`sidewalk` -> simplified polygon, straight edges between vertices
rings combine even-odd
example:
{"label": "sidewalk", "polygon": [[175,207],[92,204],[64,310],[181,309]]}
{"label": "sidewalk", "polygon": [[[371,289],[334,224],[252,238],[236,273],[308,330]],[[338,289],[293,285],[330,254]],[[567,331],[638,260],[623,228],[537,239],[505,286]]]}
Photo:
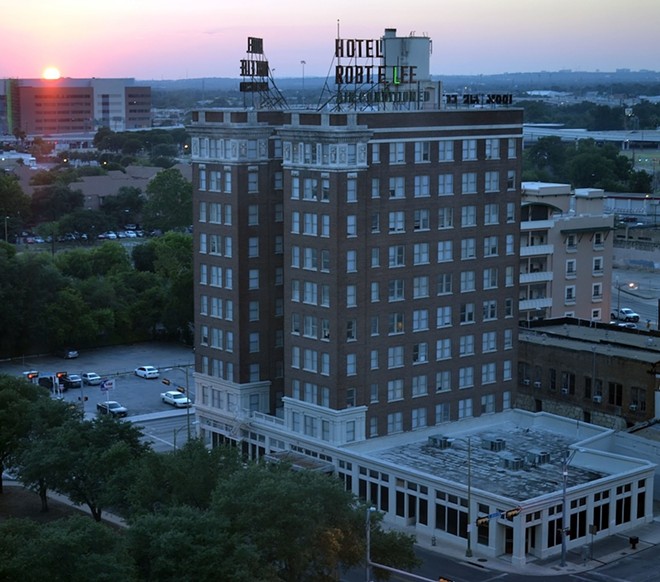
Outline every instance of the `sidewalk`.
{"label": "sidewalk", "polygon": [[[507,556],[491,557],[480,556],[477,548],[472,547],[473,557],[469,558],[465,556],[465,548],[456,548],[441,544],[433,547],[429,538],[418,539],[418,544],[425,549],[457,560],[481,568],[533,577],[548,577],[585,572],[633,555],[653,547],[660,547],[660,517],[656,517],[653,522],[637,527],[623,534],[613,535],[590,544],[585,544],[567,551],[566,556],[566,565],[561,567],[561,552],[550,558],[543,560],[530,557],[528,563],[522,566],[515,566]],[[637,537],[639,541],[633,550],[630,541],[630,537]]]}

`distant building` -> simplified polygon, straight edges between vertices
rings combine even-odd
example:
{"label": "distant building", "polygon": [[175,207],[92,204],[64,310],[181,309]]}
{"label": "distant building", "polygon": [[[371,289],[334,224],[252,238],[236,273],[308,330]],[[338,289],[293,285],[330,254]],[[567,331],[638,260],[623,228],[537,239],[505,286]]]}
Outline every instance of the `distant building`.
{"label": "distant building", "polygon": [[564,316],[596,321],[609,321],[612,258],[613,250],[613,217],[603,215],[604,192],[597,189],[578,189],[573,192],[570,185],[533,182],[523,182],[522,187],[520,261],[520,319],[526,321]]}
{"label": "distant building", "polygon": [[27,137],[65,134],[87,134],[95,132],[101,127],[107,127],[114,131],[121,131],[151,127],[151,88],[147,86],[136,86],[133,79],[81,79],[61,78],[56,80],[36,79],[6,79],[0,91],[0,97],[4,105],[0,110],[5,113],[0,125],[1,133],[12,135],[22,131]]}

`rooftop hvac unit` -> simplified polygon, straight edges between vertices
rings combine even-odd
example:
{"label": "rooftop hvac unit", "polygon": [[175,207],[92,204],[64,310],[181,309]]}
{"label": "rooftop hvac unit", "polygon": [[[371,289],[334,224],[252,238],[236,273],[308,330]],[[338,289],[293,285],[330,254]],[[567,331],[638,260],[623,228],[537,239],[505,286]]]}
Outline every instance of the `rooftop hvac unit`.
{"label": "rooftop hvac unit", "polygon": [[482,448],[495,452],[498,452],[504,450],[506,446],[506,441],[501,438],[488,437],[484,437],[486,438],[482,438]]}
{"label": "rooftop hvac unit", "polygon": [[534,387],[537,388],[541,388],[541,382],[539,381],[535,381],[534,383]]}
{"label": "rooftop hvac unit", "polygon": [[530,380],[528,379],[524,379],[523,381],[523,385],[528,386],[530,385]]}
{"label": "rooftop hvac unit", "polygon": [[601,403],[602,401],[602,396],[600,395],[594,395],[593,397],[593,401],[596,403]]}
{"label": "rooftop hvac unit", "polygon": [[562,394],[567,395],[569,394],[569,389],[567,388],[562,388],[561,391]]}
{"label": "rooftop hvac unit", "polygon": [[438,448],[443,450],[449,448],[451,443],[447,437],[443,435],[433,435],[428,437],[428,445]]}
{"label": "rooftop hvac unit", "polygon": [[537,465],[548,464],[550,461],[550,453],[546,451],[531,451],[526,454],[527,462],[533,465]]}
{"label": "rooftop hvac unit", "polygon": [[524,467],[524,461],[522,457],[516,456],[509,457],[505,457],[502,459],[504,468],[516,471],[522,470]]}
{"label": "rooftop hvac unit", "polygon": [[635,403],[629,405],[629,409],[632,411],[637,411],[637,404],[633,404]]}

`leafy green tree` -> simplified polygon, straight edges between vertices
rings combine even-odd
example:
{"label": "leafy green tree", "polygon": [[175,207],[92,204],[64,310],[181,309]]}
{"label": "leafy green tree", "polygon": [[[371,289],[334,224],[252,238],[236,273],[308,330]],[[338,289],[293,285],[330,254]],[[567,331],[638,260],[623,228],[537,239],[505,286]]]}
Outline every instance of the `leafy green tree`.
{"label": "leafy green tree", "polygon": [[24,193],[18,181],[13,175],[2,172],[0,172],[0,212],[2,212],[2,219],[8,216],[8,230],[13,230],[14,223],[17,217],[29,218],[30,214],[30,197]]}
{"label": "leafy green tree", "polygon": [[158,173],[149,183],[147,187],[148,198],[143,211],[143,223],[148,230],[159,229],[166,231],[192,225],[192,184],[182,176],[181,172],[175,169],[167,169]]}
{"label": "leafy green tree", "polygon": [[120,188],[115,196],[107,197],[104,201],[102,211],[109,219],[112,224],[113,228],[122,228],[125,224],[137,222],[136,217],[140,216],[145,200],[145,198],[140,188],[124,186]]}
{"label": "leafy green tree", "polygon": [[84,201],[84,196],[81,190],[73,190],[67,185],[56,183],[55,184],[36,189],[35,190],[32,197],[32,211],[34,219],[38,222],[49,220],[56,220],[67,214],[83,207]]}
{"label": "leafy green tree", "polygon": [[51,489],[68,496],[76,505],[87,505],[95,521],[101,521],[103,508],[110,506],[120,506],[124,503],[125,495],[128,486],[127,477],[130,473],[130,465],[146,452],[150,448],[140,442],[141,433],[139,429],[131,424],[106,415],[91,421],[68,422],[48,432],[48,443],[61,462],[52,468],[47,477]]}
{"label": "leafy green tree", "polygon": [[130,261],[126,250],[120,243],[113,241],[106,241],[100,246],[91,250],[91,255],[92,271],[95,275],[106,276],[115,273],[125,272],[130,270]]}
{"label": "leafy green tree", "polygon": [[135,473],[128,495],[132,519],[142,514],[156,512],[165,507],[187,506],[202,510],[208,509],[211,504],[212,493],[219,483],[235,472],[242,468],[242,461],[237,451],[229,447],[215,447],[209,451],[200,439],[191,439],[182,447],[169,453],[151,453],[142,457],[139,464],[134,465]]}
{"label": "leafy green tree", "polygon": [[100,333],[92,308],[75,288],[65,287],[59,291],[54,301],[44,313],[45,324],[50,331],[49,338],[52,349],[61,347],[67,344],[80,345],[91,345]]}
{"label": "leafy green tree", "polygon": [[[261,562],[272,565],[274,574],[284,581],[335,580],[340,566],[351,567],[363,562],[365,551],[365,512],[351,493],[344,490],[338,480],[334,480],[323,474],[309,471],[293,471],[285,465],[255,465],[232,474],[215,493],[213,510],[228,520],[232,534],[250,539],[259,552]],[[399,539],[409,548],[397,556],[410,556],[414,565],[413,538]],[[374,554],[375,561],[388,557]],[[403,560],[403,565],[407,565],[411,560]]]}
{"label": "leafy green tree", "polygon": [[[41,398],[49,398],[48,391],[23,379],[0,374],[0,476],[7,467],[7,463],[18,454],[21,440],[27,436],[31,428],[30,410],[35,402]],[[3,491],[2,479],[0,479],[0,495]]]}
{"label": "leafy green tree", "polygon": [[140,580],[159,582],[177,582],[183,580],[230,580],[234,582],[252,582],[256,580],[267,582],[282,581],[274,576],[268,564],[263,563],[257,550],[248,538],[232,535],[227,529],[225,520],[216,514],[189,507],[174,507],[154,515],[142,515],[131,527],[128,533],[128,548]]}
{"label": "leafy green tree", "polygon": [[48,511],[48,476],[53,466],[59,464],[60,460],[48,444],[48,432],[53,429],[65,423],[82,419],[82,412],[78,406],[69,402],[47,398],[41,398],[32,404],[29,415],[30,427],[28,434],[21,439],[17,454],[14,457],[13,466],[17,470],[18,478],[24,485],[38,493],[41,500],[43,512]]}
{"label": "leafy green tree", "polygon": [[123,538],[107,526],[96,523],[83,516],[77,516],[61,520],[43,525],[29,520],[15,519],[0,522],[0,580],[20,580],[24,582],[40,582],[47,579],[56,582],[87,582],[91,580],[106,582],[134,579],[134,569],[125,548]]}

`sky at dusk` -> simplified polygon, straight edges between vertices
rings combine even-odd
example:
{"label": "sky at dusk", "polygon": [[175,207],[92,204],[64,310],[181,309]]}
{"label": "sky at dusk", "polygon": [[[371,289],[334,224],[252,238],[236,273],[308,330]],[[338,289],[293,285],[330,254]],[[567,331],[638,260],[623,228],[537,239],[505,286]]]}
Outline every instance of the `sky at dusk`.
{"label": "sky at dusk", "polygon": [[114,0],[108,3],[85,0],[22,0],[4,5],[0,25],[0,77],[39,78],[47,66],[56,66],[64,77],[134,78],[140,80],[180,79],[206,77],[239,77],[239,60],[246,57],[247,36],[264,38],[264,52],[277,79],[304,76],[325,77],[332,71],[335,37],[374,39],[382,37],[385,28],[395,28],[400,36],[412,34],[427,36],[432,40],[431,75],[443,75],[571,70],[580,71],[612,71],[619,68],[660,70],[660,1],[656,0],[440,0],[335,0],[329,3],[306,0]]}

